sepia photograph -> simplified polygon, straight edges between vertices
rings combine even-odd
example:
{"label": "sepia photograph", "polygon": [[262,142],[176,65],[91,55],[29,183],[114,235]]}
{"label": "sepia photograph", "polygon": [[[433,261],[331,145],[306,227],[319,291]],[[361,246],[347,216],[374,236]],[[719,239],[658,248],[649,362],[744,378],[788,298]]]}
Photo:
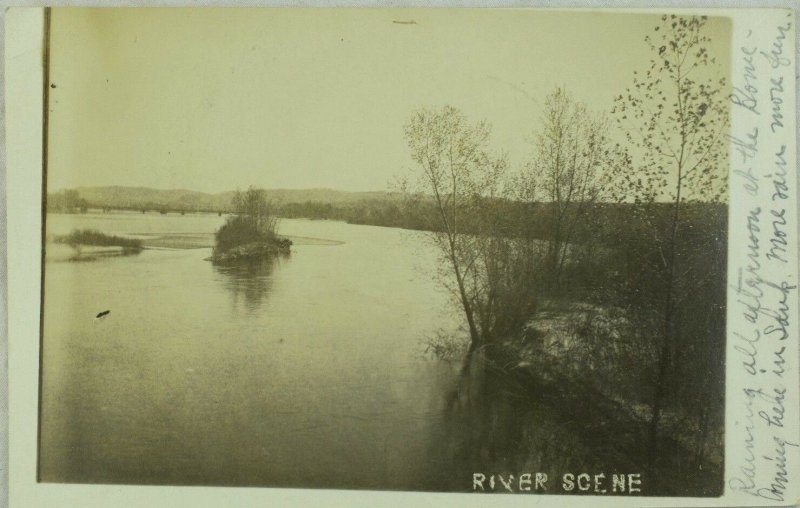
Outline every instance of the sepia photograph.
{"label": "sepia photograph", "polygon": [[[730,146],[756,150],[731,132],[732,107],[770,112],[766,103],[749,102],[748,89],[732,86],[732,18],[697,12],[505,9],[369,9],[51,8],[44,12],[45,40],[39,403],[36,463],[38,483],[378,490],[493,494],[720,497],[726,490],[726,342],[729,288],[742,274],[728,274]],[[793,259],[792,251],[773,249],[771,255]]]}

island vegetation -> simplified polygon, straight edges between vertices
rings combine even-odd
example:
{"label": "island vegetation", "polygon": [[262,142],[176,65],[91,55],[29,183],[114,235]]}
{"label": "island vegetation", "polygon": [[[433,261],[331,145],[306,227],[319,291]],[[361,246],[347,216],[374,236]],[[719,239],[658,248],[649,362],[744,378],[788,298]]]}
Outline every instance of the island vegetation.
{"label": "island vegetation", "polygon": [[244,260],[257,260],[277,255],[285,255],[290,254],[291,240],[278,236],[276,232],[278,220],[273,208],[267,199],[263,190],[251,187],[247,190],[235,193],[232,200],[234,213],[228,216],[225,223],[215,232],[215,245],[212,252],[211,260],[215,263],[229,263]]}
{"label": "island vegetation", "polygon": [[113,247],[120,247],[126,253],[135,253],[140,252],[143,248],[143,244],[141,240],[113,235],[109,235],[93,229],[77,229],[67,235],[57,236],[54,242],[69,245],[74,248],[78,249],[82,246]]}

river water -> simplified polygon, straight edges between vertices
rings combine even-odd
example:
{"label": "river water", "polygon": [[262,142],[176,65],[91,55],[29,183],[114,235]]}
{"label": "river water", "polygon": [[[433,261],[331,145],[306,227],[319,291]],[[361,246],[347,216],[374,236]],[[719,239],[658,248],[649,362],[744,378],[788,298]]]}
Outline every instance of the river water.
{"label": "river water", "polygon": [[[285,220],[280,225],[281,234],[340,242],[297,242],[288,258],[240,267],[219,268],[206,261],[211,249],[147,249],[137,255],[100,257],[85,262],[46,261],[39,477],[44,481],[75,482],[285,486],[350,488],[468,490],[470,477],[453,484],[454,458],[442,447],[447,396],[459,366],[424,356],[422,340],[440,329],[454,333],[461,318],[431,275],[437,256],[418,232],[324,221]],[[76,228],[93,228],[111,234],[210,234],[224,221],[216,215],[112,214],[48,215],[48,234],[65,234]],[[97,321],[96,314],[107,309],[111,313]]]}
{"label": "river water", "polygon": [[568,493],[556,484],[564,473],[641,474],[642,491],[650,495],[719,496],[723,468],[707,463],[686,468],[679,448],[648,467],[645,425],[616,404],[581,386],[513,367],[514,358],[497,357],[486,365],[474,360],[462,376],[460,362],[441,361],[425,354],[424,339],[440,334],[458,335],[462,316],[436,280],[437,253],[420,232],[326,221],[283,220],[279,232],[296,240],[290,256],[232,267],[213,266],[208,260],[213,233],[225,219],[215,215],[107,214],[47,215],[48,238],[87,228],[144,239],[148,248],[135,256],[86,248],[75,262],[73,248],[48,242],[45,281],[39,476],[45,482],[255,486],[400,490],[471,491],[473,472],[498,473],[545,472],[552,481],[541,493]]}

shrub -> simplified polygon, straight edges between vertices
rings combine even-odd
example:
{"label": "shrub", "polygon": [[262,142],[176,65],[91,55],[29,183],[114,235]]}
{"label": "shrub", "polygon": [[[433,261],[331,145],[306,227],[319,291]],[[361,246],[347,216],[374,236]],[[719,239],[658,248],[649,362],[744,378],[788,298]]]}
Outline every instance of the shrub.
{"label": "shrub", "polygon": [[213,256],[218,257],[235,248],[251,244],[277,244],[278,237],[275,233],[278,221],[271,204],[266,198],[265,191],[251,187],[246,192],[237,191],[232,200],[235,215],[228,217],[225,223],[215,234],[215,246],[213,250]]}
{"label": "shrub", "polygon": [[215,235],[215,240],[214,255],[219,255],[239,246],[254,243],[262,243],[272,241],[276,239],[274,232],[267,230],[262,231],[257,228],[254,222],[246,216],[236,215],[228,218],[225,224],[218,229]]}
{"label": "shrub", "polygon": [[447,361],[451,361],[463,358],[468,348],[469,344],[467,333],[463,330],[461,334],[455,334],[447,332],[442,329],[434,331],[434,335],[423,338],[422,343],[424,347],[424,354],[432,354],[434,358]]}

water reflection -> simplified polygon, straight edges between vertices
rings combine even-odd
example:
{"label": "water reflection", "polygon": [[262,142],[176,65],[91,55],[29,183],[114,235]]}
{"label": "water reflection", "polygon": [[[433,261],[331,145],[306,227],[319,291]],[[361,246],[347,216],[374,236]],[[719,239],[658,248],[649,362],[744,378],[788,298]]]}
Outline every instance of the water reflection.
{"label": "water reflection", "polygon": [[[418,338],[438,328],[456,328],[461,321],[452,312],[447,294],[437,290],[436,282],[415,272],[414,263],[436,261],[424,244],[404,240],[412,233],[338,223],[287,220],[281,224],[287,234],[317,238],[336,238],[346,242],[337,246],[303,245],[288,260],[283,258],[218,267],[205,260],[209,250],[145,250],[141,255],[93,263],[47,263],[42,386],[41,479],[60,482],[437,490],[469,490],[472,472],[457,475],[452,471],[463,466],[447,452],[445,393],[461,367],[419,357]],[[219,227],[208,223],[201,229],[176,217],[140,217],[108,231],[121,234],[130,231],[190,234]],[[71,217],[63,229],[87,228],[86,217]],[[103,309],[112,309],[109,318],[95,323],[93,317]]]}
{"label": "water reflection", "polygon": [[[681,496],[694,495],[720,495],[718,478],[722,475],[721,469],[708,461],[691,465],[682,463],[679,449],[659,458],[655,463],[648,463],[646,421],[635,418],[616,402],[603,398],[589,387],[546,380],[522,368],[507,367],[494,355],[477,355],[462,372],[448,398],[444,447],[437,453],[449,454],[454,462],[454,476],[462,479],[460,483],[446,486],[451,490],[471,490],[473,484],[465,482],[473,473],[515,475],[525,472],[540,472],[547,476],[549,489],[539,493],[560,493],[563,475],[569,473],[602,472],[607,475],[637,473],[644,490],[651,495]],[[663,437],[660,449],[682,446],[671,438]],[[499,484],[489,490],[500,492],[509,490]],[[581,488],[573,493],[589,493]]]}
{"label": "water reflection", "polygon": [[[605,417],[589,404],[581,404],[581,397],[565,394],[565,387],[550,383],[539,383],[536,377],[520,369],[500,367],[501,362],[478,355],[464,371],[449,398],[447,421],[450,443],[448,452],[461,467],[456,474],[462,478],[470,478],[475,471],[489,475],[499,473],[541,472],[550,479],[546,493],[554,493],[564,473],[601,472],[630,472],[645,473],[643,463],[634,459],[643,455],[637,452],[631,459],[628,447],[619,446],[620,441],[631,441],[634,448],[640,440],[639,436],[619,436],[635,429],[617,425],[620,420]],[[472,484],[457,486],[450,486],[455,490],[471,490]],[[503,492],[503,487],[498,485],[494,491]],[[649,486],[655,488],[654,482],[648,480]]]}
{"label": "water reflection", "polygon": [[276,268],[289,259],[289,253],[258,259],[239,261],[235,263],[217,264],[213,265],[215,271],[219,276],[224,287],[230,291],[234,308],[238,308],[243,305],[247,311],[254,311],[260,308],[265,302],[271,292],[274,279],[273,275]]}
{"label": "water reflection", "polygon": [[452,463],[452,477],[460,479],[446,486],[446,490],[467,491],[472,489],[471,480],[473,473],[480,472],[487,474],[526,471],[530,451],[526,446],[525,428],[538,424],[532,416],[537,406],[528,398],[523,386],[506,371],[497,369],[481,355],[476,355],[463,370],[446,397],[448,410],[445,416],[447,443],[439,452],[449,456]]}

